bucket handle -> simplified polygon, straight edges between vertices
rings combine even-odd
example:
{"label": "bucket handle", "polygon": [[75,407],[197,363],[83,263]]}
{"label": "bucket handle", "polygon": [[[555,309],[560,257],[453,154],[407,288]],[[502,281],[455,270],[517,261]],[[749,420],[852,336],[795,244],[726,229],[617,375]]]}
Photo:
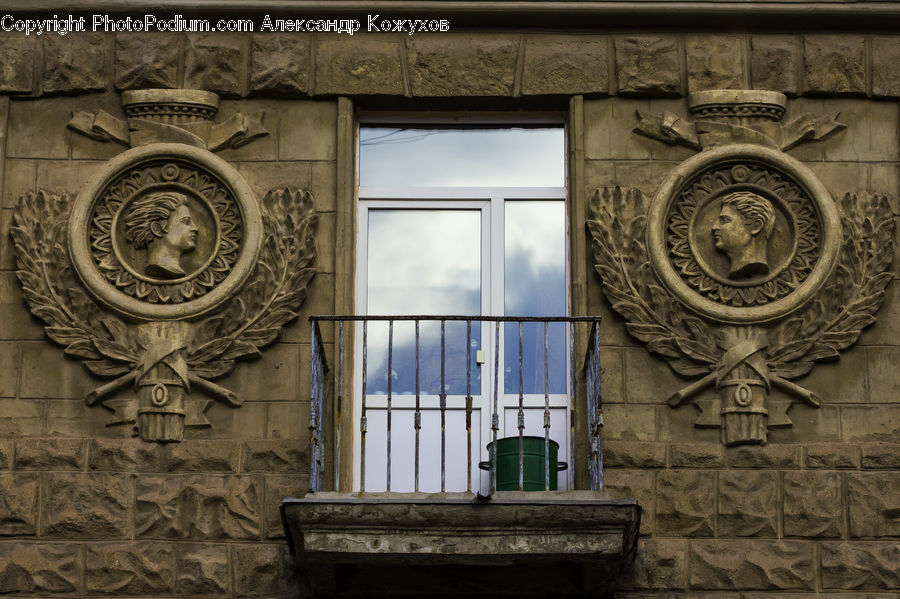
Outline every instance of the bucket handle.
{"label": "bucket handle", "polygon": [[[478,464],[479,469],[486,471],[490,471],[491,467],[490,461],[479,461]],[[568,462],[558,461],[556,464],[556,470],[557,472],[566,470],[568,467]]]}

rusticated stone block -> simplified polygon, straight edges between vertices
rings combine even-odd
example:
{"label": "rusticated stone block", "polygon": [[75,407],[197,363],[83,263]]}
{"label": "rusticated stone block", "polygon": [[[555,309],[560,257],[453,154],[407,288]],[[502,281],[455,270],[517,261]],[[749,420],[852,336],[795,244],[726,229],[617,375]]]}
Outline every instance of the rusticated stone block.
{"label": "rusticated stone block", "polygon": [[136,491],[135,533],[138,537],[153,538],[254,539],[259,537],[261,483],[256,477],[242,476],[186,475],[182,476],[144,476],[137,480]]}
{"label": "rusticated stone block", "polygon": [[655,508],[654,472],[650,471],[610,469],[603,473],[603,488],[613,499],[628,498],[635,498],[642,507],[640,534],[649,535],[653,530]]}
{"label": "rusticated stone block", "polygon": [[86,586],[88,594],[117,595],[154,595],[171,593],[173,586],[174,560],[172,547],[168,544],[139,542],[88,545],[86,555]]}
{"label": "rusticated stone block", "polygon": [[310,37],[295,33],[289,35],[271,34],[255,35],[252,42],[250,68],[250,87],[252,91],[293,93],[307,94],[309,90]]}
{"label": "rusticated stone block", "polygon": [[522,94],[527,95],[552,94],[607,94],[609,89],[609,39],[604,36],[540,36],[535,35],[526,37],[522,83]]}
{"label": "rusticated stone block", "polygon": [[689,584],[693,589],[714,590],[740,589],[753,590],[814,590],[813,543],[793,541],[745,540],[694,540],[690,544]]}
{"label": "rusticated stone block", "polygon": [[725,454],[724,449],[721,444],[692,443],[681,443],[670,445],[671,466],[674,468],[725,468]]}
{"label": "rusticated stone block", "polygon": [[81,470],[84,462],[85,449],[85,441],[81,439],[46,438],[42,439],[26,439],[16,442],[15,468],[23,470]]}
{"label": "rusticated stone block", "polygon": [[41,534],[52,536],[74,538],[120,538],[130,535],[131,509],[131,476],[100,473],[81,474],[71,473],[46,473],[42,499]]}
{"label": "rusticated stone block", "polygon": [[770,472],[735,471],[724,471],[719,474],[718,534],[722,536],[774,536],[776,531],[777,505],[777,474]]}
{"label": "rusticated stone block", "polygon": [[0,536],[20,536],[36,534],[38,506],[39,475],[35,473],[1,473],[0,478]]}
{"label": "rusticated stone block", "polygon": [[289,576],[288,572],[292,570],[288,548],[281,544],[235,545],[233,559],[235,592],[237,597],[282,596]]}
{"label": "rusticated stone block", "polygon": [[208,544],[178,543],[176,547],[175,570],[175,590],[178,594],[201,595],[215,595],[226,594],[229,588],[228,545]]}
{"label": "rusticated stone block", "polygon": [[242,42],[239,36],[212,34],[187,35],[185,53],[185,86],[189,88],[203,89],[229,96],[238,96],[241,91]]}
{"label": "rusticated stone block", "polygon": [[681,54],[678,41],[675,37],[635,36],[614,39],[617,85],[619,93],[639,95],[665,95],[674,96],[681,95]]}
{"label": "rusticated stone block", "polygon": [[82,554],[80,545],[74,544],[66,544],[0,543],[0,593],[27,593],[71,594],[80,592],[81,588]]}
{"label": "rusticated stone block", "polygon": [[900,545],[896,542],[826,542],[821,544],[820,557],[823,588],[839,590],[887,589],[897,590],[900,586]]}
{"label": "rusticated stone block", "polygon": [[[30,398],[81,399],[96,386],[96,382],[82,366],[74,360],[63,357],[57,347],[45,342],[23,344],[19,393],[19,398]],[[53,376],[45,376],[52,371]]]}
{"label": "rusticated stone block", "polygon": [[316,60],[315,93],[320,94],[374,94],[403,95],[404,91],[400,49],[401,41],[397,39],[389,40],[377,39],[377,35],[350,38],[321,38],[316,45]]}
{"label": "rusticated stone block", "polygon": [[715,477],[711,472],[697,471],[671,470],[658,473],[656,487],[656,534],[662,536],[712,536],[714,528]]}
{"label": "rusticated stone block", "polygon": [[811,537],[835,537],[841,535],[841,506],[842,488],[841,475],[833,472],[820,472],[799,471],[784,473],[784,534],[788,536]]}
{"label": "rusticated stone block", "polygon": [[900,397],[900,375],[898,371],[897,364],[900,359],[900,347],[889,347],[887,348],[868,348],[866,353],[868,358],[868,376],[870,383],[870,392],[869,396],[872,403],[896,403]]}
{"label": "rusticated stone block", "polygon": [[307,475],[293,476],[265,476],[265,504],[264,513],[265,535],[268,539],[284,538],[284,533],[280,511],[280,505],[285,497],[301,497],[309,491],[309,483]]}
{"label": "rusticated stone block", "polygon": [[740,36],[726,36],[704,35],[702,36],[688,36],[685,40],[685,49],[687,60],[688,90],[692,92],[710,89],[745,89],[743,43]]}
{"label": "rusticated stone block", "polygon": [[90,441],[88,465],[91,470],[102,470],[136,472],[157,472],[162,470],[162,457],[163,447],[158,444],[149,444],[139,439],[95,439]]}
{"label": "rusticated stone block", "polygon": [[841,408],[841,429],[844,440],[851,441],[894,441],[900,437],[900,405],[883,405],[881,406],[845,406]]}
{"label": "rusticated stone block", "polygon": [[726,451],[730,467],[739,468],[799,468],[801,463],[801,446],[784,445],[748,446],[729,447]]}
{"label": "rusticated stone block", "polygon": [[167,470],[171,472],[238,472],[240,444],[236,441],[224,440],[216,440],[214,441],[185,441],[181,443],[167,445],[165,449]]}
{"label": "rusticated stone block", "polygon": [[130,33],[116,34],[115,87],[120,89],[163,88],[178,88],[178,64],[181,45],[179,37],[166,33]]}
{"label": "rusticated stone block", "polygon": [[857,537],[900,536],[900,484],[900,471],[889,472],[848,474],[849,492],[850,536]]}
{"label": "rusticated stone block", "polygon": [[804,36],[805,68],[806,66],[804,91],[815,94],[866,94],[865,63],[865,40],[864,36],[821,35],[821,36]]}
{"label": "rusticated stone block", "polygon": [[900,36],[891,37],[873,37],[871,43],[872,50],[871,54],[872,66],[872,92],[874,96],[900,97]]}
{"label": "rusticated stone block", "polygon": [[666,455],[665,446],[657,443],[648,443],[621,441],[611,441],[604,442],[603,451],[603,459],[604,467],[611,468],[663,468],[666,464]]}
{"label": "rusticated stone block", "polygon": [[307,472],[309,468],[309,456],[307,443],[302,444],[293,438],[286,440],[268,440],[248,441],[243,443],[243,464],[242,471],[247,472]]}
{"label": "rusticated stone block", "polygon": [[[19,344],[10,342],[8,343],[4,342],[0,344],[0,372],[11,373],[0,380],[0,397],[6,397],[11,398],[16,396],[17,377],[11,374],[18,372],[20,348]],[[1,234],[5,234],[7,238],[11,239],[9,232],[9,223],[11,223],[11,216],[8,221],[5,216],[12,211],[2,210],[4,216]]]}
{"label": "rusticated stone block", "polygon": [[[0,435],[13,437],[40,434],[42,430],[42,419],[44,411],[44,402],[30,400],[10,399],[0,399]],[[12,460],[12,453],[10,449],[7,460]]]}
{"label": "rusticated stone block", "polygon": [[751,41],[750,75],[752,88],[782,92],[789,95],[795,95],[798,91],[798,80],[801,66],[798,39],[793,36],[754,36]]}
{"label": "rusticated stone block", "polygon": [[605,420],[604,437],[609,440],[648,441],[656,440],[656,412],[654,406],[617,404],[604,405]]}
{"label": "rusticated stone block", "polygon": [[4,33],[0,34],[0,57],[0,91],[5,93],[14,92],[31,92],[33,88],[35,42],[35,36],[26,36],[20,33]]}
{"label": "rusticated stone block", "polygon": [[11,463],[13,452],[13,442],[9,439],[4,441],[0,441],[0,469],[8,469]]}
{"label": "rusticated stone block", "polygon": [[621,589],[668,589],[684,587],[686,567],[686,544],[685,540],[663,539],[647,539],[640,541],[640,548],[635,559],[626,569],[622,576]]}
{"label": "rusticated stone block", "polygon": [[862,468],[887,468],[900,469],[900,444],[896,443],[865,443],[860,446],[862,454]]}
{"label": "rusticated stone block", "polygon": [[519,39],[513,36],[494,35],[489,38],[464,35],[446,34],[438,36],[422,37],[408,40],[408,56],[411,91],[414,96],[508,96],[512,94],[518,51]]}
{"label": "rusticated stone block", "polygon": [[108,53],[110,46],[109,37],[92,33],[80,33],[75,35],[43,37],[43,77],[42,88],[45,93],[71,93],[91,91],[102,91],[106,89],[108,78]]}
{"label": "rusticated stone block", "polygon": [[806,466],[809,468],[828,468],[832,469],[855,468],[859,468],[860,464],[860,451],[857,445],[824,443],[806,446]]}

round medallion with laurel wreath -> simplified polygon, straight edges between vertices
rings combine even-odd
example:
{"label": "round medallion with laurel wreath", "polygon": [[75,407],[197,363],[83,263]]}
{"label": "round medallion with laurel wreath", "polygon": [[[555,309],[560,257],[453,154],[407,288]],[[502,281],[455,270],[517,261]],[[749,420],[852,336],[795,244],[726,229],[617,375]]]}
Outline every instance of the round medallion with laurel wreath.
{"label": "round medallion with laurel wreath", "polygon": [[69,244],[74,267],[90,292],[109,307],[121,313],[142,320],[191,318],[219,305],[239,289],[254,266],[262,240],[262,223],[256,196],[236,170],[209,151],[181,144],[158,143],[136,147],[113,158],[86,186],[75,201],[69,225]]}
{"label": "round medallion with laurel wreath", "polygon": [[[682,279],[694,290],[715,302],[736,307],[764,305],[784,297],[796,290],[808,277],[818,258],[820,227],[818,214],[808,192],[787,173],[772,165],[740,160],[724,161],[697,172],[684,183],[671,202],[666,217],[666,242],[672,266]],[[736,257],[724,247],[718,229],[724,205],[739,203],[733,199],[748,198],[764,207],[770,222],[768,230],[745,236],[747,245],[754,242],[760,245],[757,268],[734,269]],[[736,212],[737,220],[744,220],[740,212]]]}

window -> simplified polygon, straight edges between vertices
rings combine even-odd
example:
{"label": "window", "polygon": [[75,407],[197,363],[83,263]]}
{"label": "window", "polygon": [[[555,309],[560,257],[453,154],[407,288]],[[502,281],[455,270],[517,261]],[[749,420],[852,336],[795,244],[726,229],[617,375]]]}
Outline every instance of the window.
{"label": "window", "polygon": [[[568,312],[564,127],[557,125],[526,127],[495,126],[449,127],[361,125],[359,135],[359,199],[356,303],[358,315],[565,316]],[[525,435],[544,436],[545,387],[550,398],[550,437],[560,444],[559,460],[568,461],[570,369],[566,326],[561,322],[548,325],[548,379],[545,384],[544,324],[537,322],[522,323],[522,365],[519,369],[519,325],[504,322],[497,345],[493,322],[446,321],[442,345],[441,324],[437,319],[416,323],[397,319],[391,327],[384,320],[366,323],[365,357],[357,350],[355,421],[359,423],[365,394],[365,468],[356,468],[356,486],[369,491],[386,490],[389,470],[392,491],[441,491],[466,490],[470,474],[474,490],[487,489],[487,474],[478,470],[476,462],[489,459],[486,447],[491,438],[495,375],[498,389],[499,438],[518,435],[519,392],[523,393]],[[474,457],[471,474],[467,465],[466,395],[472,393],[471,451]],[[441,432],[440,391],[446,395],[443,443]],[[359,465],[363,447],[358,437],[354,450]],[[569,487],[565,471],[557,480],[560,489]],[[363,348],[361,327],[356,328],[357,348]],[[392,462],[387,466],[388,443]]]}

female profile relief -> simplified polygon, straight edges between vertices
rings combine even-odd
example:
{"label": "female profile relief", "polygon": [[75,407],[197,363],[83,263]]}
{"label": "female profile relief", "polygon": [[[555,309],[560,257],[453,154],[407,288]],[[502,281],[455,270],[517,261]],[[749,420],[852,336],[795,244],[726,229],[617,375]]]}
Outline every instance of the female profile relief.
{"label": "female profile relief", "polygon": [[163,191],[151,194],[134,202],[124,221],[126,239],[137,249],[147,249],[147,257],[145,274],[170,279],[178,278],[186,275],[181,263],[181,256],[196,249],[198,229],[188,204],[187,196],[179,193]]}

